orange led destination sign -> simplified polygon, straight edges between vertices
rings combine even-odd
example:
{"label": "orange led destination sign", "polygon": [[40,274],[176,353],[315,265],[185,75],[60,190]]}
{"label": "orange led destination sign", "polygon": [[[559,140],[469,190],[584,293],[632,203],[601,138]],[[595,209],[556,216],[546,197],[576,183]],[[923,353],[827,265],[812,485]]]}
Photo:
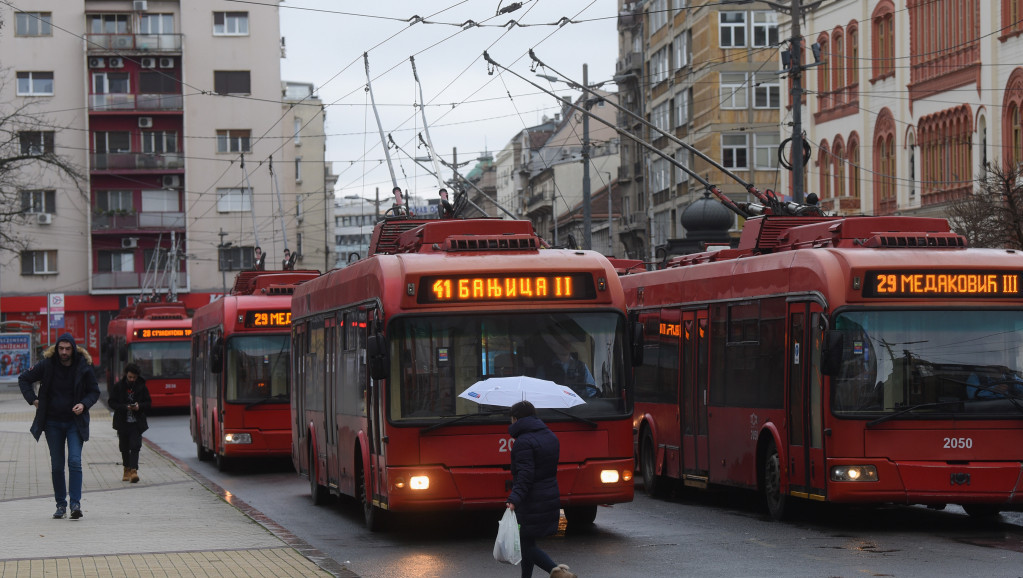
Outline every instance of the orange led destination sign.
{"label": "orange led destination sign", "polygon": [[502,301],[590,300],[596,296],[592,275],[588,273],[542,274],[525,273],[520,275],[461,275],[425,276],[421,279],[418,295],[418,303],[494,302]]}
{"label": "orange led destination sign", "polygon": [[925,271],[872,271],[867,273],[862,296],[878,298],[934,297],[953,298],[1022,298],[1020,278],[1023,273],[1000,271]]}
{"label": "orange led destination sign", "polygon": [[250,311],[246,312],[244,326],[247,328],[277,328],[290,327],[291,323],[291,310],[283,310],[281,311]]}
{"label": "orange led destination sign", "polygon": [[146,329],[140,329],[136,331],[136,336],[141,339],[179,338],[190,337],[192,332],[191,328],[148,328]]}

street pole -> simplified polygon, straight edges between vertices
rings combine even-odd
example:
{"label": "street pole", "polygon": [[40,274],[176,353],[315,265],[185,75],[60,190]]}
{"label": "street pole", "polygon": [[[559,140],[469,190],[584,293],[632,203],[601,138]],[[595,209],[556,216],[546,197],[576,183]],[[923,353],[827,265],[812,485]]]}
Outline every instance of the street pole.
{"label": "street pole", "polygon": [[[591,199],[589,165],[589,114],[583,114],[583,129],[582,160],[584,167],[582,186],[583,200],[583,249],[588,250],[592,249],[591,238]],[[590,108],[587,104],[590,99],[587,92],[588,86],[588,65],[584,63],[582,75],[584,106],[586,110]]]}
{"label": "street pole", "polygon": [[792,0],[790,14],[792,25],[791,55],[793,87],[791,92],[793,112],[793,132],[791,140],[790,162],[793,174],[793,202],[802,204],[804,200],[804,182],[803,141],[801,123],[801,111],[802,89],[801,81],[803,52],[800,23],[802,12],[801,0]]}
{"label": "street pole", "polygon": [[611,172],[607,172],[608,180],[607,188],[608,206],[608,214],[607,218],[608,228],[608,252],[607,256],[610,257],[614,254],[613,246],[612,225],[612,198],[611,194],[612,190]]}

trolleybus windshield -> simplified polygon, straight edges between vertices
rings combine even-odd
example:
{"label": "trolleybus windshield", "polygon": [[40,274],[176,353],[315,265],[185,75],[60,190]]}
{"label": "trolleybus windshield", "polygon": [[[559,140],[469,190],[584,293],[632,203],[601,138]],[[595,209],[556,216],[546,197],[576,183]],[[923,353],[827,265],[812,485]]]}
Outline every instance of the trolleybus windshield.
{"label": "trolleybus windshield", "polygon": [[289,403],[288,377],[290,365],[289,357],[290,335],[237,335],[228,338],[225,355],[226,386],[224,399],[228,402],[249,403]]}
{"label": "trolleybus windshield", "polygon": [[[392,365],[388,399],[390,420],[418,425],[454,417],[478,416],[462,420],[462,423],[507,422],[506,408],[479,404],[458,396],[475,382],[495,377],[527,376],[552,381],[571,388],[585,402],[563,411],[588,420],[630,416],[632,411],[631,402],[625,394],[624,317],[605,312],[567,313],[559,312],[460,316],[416,316],[395,319],[391,325]],[[557,352],[562,352],[564,369],[551,369],[558,361]],[[543,419],[570,419],[551,411]]]}
{"label": "trolleybus windshield", "polygon": [[962,417],[967,418],[1019,418],[1023,410],[1023,310],[901,310],[897,311],[850,311],[839,314],[832,325],[842,333],[841,365],[832,380],[831,408],[837,416],[875,419],[888,414],[897,419]]}
{"label": "trolleybus windshield", "polygon": [[146,379],[189,379],[191,372],[191,343],[187,341],[170,341],[154,342],[137,342],[129,344],[129,352],[128,361],[138,365],[142,375]]}

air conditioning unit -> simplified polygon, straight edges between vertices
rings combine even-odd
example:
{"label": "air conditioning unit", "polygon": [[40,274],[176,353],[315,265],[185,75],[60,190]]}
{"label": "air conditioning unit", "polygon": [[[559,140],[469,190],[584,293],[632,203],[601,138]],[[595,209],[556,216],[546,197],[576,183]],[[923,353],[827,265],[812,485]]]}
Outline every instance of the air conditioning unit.
{"label": "air conditioning unit", "polygon": [[174,68],[175,63],[173,58],[167,57],[161,57],[159,60],[159,64],[160,68]]}
{"label": "air conditioning unit", "polygon": [[121,239],[121,247],[125,249],[133,248],[137,248],[137,243],[138,239],[133,237],[127,237]]}
{"label": "air conditioning unit", "polygon": [[111,57],[109,60],[109,66],[112,68],[123,68],[124,64],[123,58],[119,57]]}
{"label": "air conditioning unit", "polygon": [[52,214],[46,213],[40,213],[36,215],[38,225],[47,225],[52,224]]}
{"label": "air conditioning unit", "polygon": [[133,0],[133,11],[145,11],[148,9],[147,0]]}
{"label": "air conditioning unit", "polygon": [[97,57],[92,57],[88,59],[88,64],[89,68],[104,68],[106,65],[105,59]]}
{"label": "air conditioning unit", "polygon": [[153,117],[139,117],[138,124],[139,128],[152,128],[153,124]]}
{"label": "air conditioning unit", "polygon": [[164,175],[162,178],[162,186],[165,188],[174,188],[180,186],[180,177],[177,175]]}
{"label": "air conditioning unit", "polygon": [[151,57],[144,57],[140,59],[140,64],[142,68],[155,68],[157,62],[155,58]]}

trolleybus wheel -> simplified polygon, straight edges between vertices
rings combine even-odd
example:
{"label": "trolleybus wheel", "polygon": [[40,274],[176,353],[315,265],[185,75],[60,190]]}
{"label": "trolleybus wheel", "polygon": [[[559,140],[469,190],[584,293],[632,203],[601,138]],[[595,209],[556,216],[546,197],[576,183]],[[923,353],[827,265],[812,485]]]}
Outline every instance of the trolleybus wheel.
{"label": "trolleybus wheel", "polygon": [[214,453],[214,458],[215,464],[219,472],[227,472],[230,467],[230,459],[226,457],[219,453]]}
{"label": "trolleybus wheel", "polygon": [[972,517],[983,518],[990,518],[998,515],[1001,510],[1000,506],[991,504],[964,504],[962,506],[966,513]]}
{"label": "trolleybus wheel", "polygon": [[648,430],[644,432],[641,443],[641,472],[643,479],[645,493],[650,496],[656,496],[660,494],[664,485],[664,481],[656,473],[656,448],[651,434]]}
{"label": "trolleybus wheel", "polygon": [[201,442],[196,442],[196,452],[197,458],[200,462],[207,461],[210,457],[208,452],[204,449]]}
{"label": "trolleybus wheel", "polygon": [[586,506],[576,506],[563,508],[566,518],[569,531],[578,531],[590,528],[594,523],[595,518],[597,514],[597,505],[590,505]]}
{"label": "trolleybus wheel", "polygon": [[772,518],[779,520],[784,518],[786,511],[786,495],[782,492],[781,465],[780,459],[775,442],[771,440],[767,445],[763,462],[762,483],[762,490],[768,511]]}
{"label": "trolleybus wheel", "polygon": [[379,508],[373,505],[371,496],[369,496],[363,468],[360,466],[357,470],[357,491],[359,502],[362,508],[364,517],[364,522],[367,529],[373,532],[382,530],[384,526],[384,512]]}
{"label": "trolleybus wheel", "polygon": [[310,484],[310,491],[313,504],[318,506],[324,504],[329,494],[326,488],[318,483],[316,472],[316,463],[313,450],[310,447],[309,456],[309,465],[308,472]]}

